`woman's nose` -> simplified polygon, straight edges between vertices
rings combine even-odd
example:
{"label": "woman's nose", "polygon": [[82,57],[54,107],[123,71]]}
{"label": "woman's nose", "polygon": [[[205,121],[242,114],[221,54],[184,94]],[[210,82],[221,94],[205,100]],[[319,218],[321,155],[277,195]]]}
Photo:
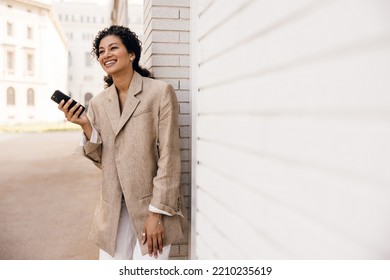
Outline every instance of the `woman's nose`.
{"label": "woman's nose", "polygon": [[111,53],[108,49],[107,51],[102,51],[100,54],[99,58],[104,58],[108,57]]}

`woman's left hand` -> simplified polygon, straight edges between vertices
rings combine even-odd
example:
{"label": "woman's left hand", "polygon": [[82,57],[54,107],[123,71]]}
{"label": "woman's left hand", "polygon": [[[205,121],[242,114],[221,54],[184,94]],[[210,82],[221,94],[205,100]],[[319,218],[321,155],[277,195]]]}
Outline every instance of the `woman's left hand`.
{"label": "woman's left hand", "polygon": [[164,229],[162,221],[162,215],[160,214],[150,212],[149,215],[144,224],[144,230],[142,238],[142,244],[148,243],[148,251],[150,256],[154,255],[156,258],[158,254],[157,251],[159,251],[161,255],[163,251],[164,233]]}

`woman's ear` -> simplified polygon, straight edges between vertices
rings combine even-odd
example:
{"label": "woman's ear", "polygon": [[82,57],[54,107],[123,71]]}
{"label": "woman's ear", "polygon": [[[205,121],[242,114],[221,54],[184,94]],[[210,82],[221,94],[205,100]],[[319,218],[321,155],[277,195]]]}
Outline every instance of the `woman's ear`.
{"label": "woman's ear", "polygon": [[129,56],[129,57],[132,63],[134,61],[136,57],[134,53],[131,53]]}

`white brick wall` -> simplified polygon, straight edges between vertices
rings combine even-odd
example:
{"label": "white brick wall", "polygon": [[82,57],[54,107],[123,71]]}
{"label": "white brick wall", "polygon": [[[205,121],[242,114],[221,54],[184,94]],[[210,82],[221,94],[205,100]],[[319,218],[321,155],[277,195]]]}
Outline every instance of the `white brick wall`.
{"label": "white brick wall", "polygon": [[197,56],[192,66],[194,96],[192,105],[194,114],[193,161],[195,168],[193,187],[193,230],[192,257],[202,259],[388,259],[390,255],[390,216],[390,127],[389,122],[390,94],[390,2],[385,0],[349,0],[331,1],[291,0],[263,1],[205,0],[192,2],[191,17],[193,21],[192,54]]}
{"label": "white brick wall", "polygon": [[[191,169],[190,136],[191,126],[190,115],[191,113],[189,83],[189,55],[190,51],[189,42],[189,15],[189,1],[159,0],[144,0],[144,25],[143,64],[153,72],[156,79],[162,79],[173,85],[175,89],[179,103],[180,109],[179,122],[180,128],[182,171],[181,187],[185,198],[185,204],[190,214],[190,173]],[[184,244],[176,244],[172,246],[170,255],[171,259],[184,259],[188,258],[188,242]]]}

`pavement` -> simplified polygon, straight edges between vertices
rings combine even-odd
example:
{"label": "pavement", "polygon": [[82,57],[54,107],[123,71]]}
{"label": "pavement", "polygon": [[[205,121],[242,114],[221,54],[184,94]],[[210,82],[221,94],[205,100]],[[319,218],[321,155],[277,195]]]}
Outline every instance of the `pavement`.
{"label": "pavement", "polygon": [[80,131],[29,133],[0,134],[0,259],[7,260],[85,260],[98,258],[98,247],[87,239],[99,191],[101,171],[88,160],[75,152],[81,133]]}

